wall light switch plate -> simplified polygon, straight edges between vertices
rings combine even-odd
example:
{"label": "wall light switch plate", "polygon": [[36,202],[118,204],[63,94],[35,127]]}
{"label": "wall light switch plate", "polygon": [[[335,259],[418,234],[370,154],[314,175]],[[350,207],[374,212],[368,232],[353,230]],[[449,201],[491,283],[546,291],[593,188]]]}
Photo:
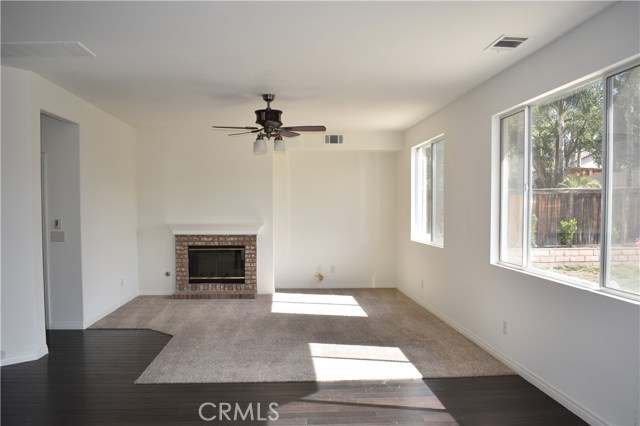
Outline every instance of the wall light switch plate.
{"label": "wall light switch plate", "polygon": [[65,235],[64,231],[51,231],[50,236],[51,243],[52,242],[64,242],[65,240]]}

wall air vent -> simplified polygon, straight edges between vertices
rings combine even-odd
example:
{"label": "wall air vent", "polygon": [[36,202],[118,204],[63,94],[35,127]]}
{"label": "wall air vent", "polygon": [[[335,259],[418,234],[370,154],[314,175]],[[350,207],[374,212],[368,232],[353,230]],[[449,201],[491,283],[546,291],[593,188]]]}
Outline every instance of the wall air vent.
{"label": "wall air vent", "polygon": [[529,37],[522,37],[508,36],[502,35],[483,50],[511,51],[516,48],[529,39]]}
{"label": "wall air vent", "polygon": [[80,42],[71,41],[69,42],[1,42],[1,53],[2,57],[93,57],[97,56]]}
{"label": "wall air vent", "polygon": [[326,134],[325,137],[325,144],[343,144],[343,135],[339,134]]}

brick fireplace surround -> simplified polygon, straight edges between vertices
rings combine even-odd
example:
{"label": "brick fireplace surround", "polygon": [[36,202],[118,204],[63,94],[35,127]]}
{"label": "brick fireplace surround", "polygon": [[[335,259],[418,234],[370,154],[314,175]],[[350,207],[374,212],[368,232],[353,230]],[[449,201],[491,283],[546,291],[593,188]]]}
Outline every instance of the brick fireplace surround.
{"label": "brick fireplace surround", "polygon": [[[176,288],[173,297],[180,299],[255,299],[257,292],[257,233],[238,234],[234,233],[216,234],[208,233],[203,227],[193,228],[186,232],[184,226],[169,225],[175,235],[175,270]],[[245,282],[237,284],[221,283],[189,283],[188,250],[190,246],[245,246]],[[232,232],[232,229],[216,228],[216,232]],[[193,232],[204,232],[198,234]]]}

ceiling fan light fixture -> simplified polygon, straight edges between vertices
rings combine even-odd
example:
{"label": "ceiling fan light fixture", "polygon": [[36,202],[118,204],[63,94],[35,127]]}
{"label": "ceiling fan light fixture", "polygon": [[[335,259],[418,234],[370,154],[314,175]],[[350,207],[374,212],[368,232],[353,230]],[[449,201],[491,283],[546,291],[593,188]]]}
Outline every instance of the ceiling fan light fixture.
{"label": "ceiling fan light fixture", "polygon": [[255,141],[254,140],[253,149],[253,154],[256,155],[262,155],[267,153],[267,145],[265,140],[262,135],[259,135]]}
{"label": "ceiling fan light fixture", "polygon": [[279,135],[275,138],[274,143],[274,152],[284,152],[286,151],[286,147],[283,139],[282,136]]}

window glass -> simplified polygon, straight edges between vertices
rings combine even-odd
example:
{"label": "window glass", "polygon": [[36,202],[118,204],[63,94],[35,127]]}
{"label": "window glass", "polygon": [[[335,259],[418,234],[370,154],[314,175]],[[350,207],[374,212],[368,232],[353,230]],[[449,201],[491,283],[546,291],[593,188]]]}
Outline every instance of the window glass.
{"label": "window glass", "polygon": [[424,200],[423,198],[424,205],[422,213],[422,232],[427,239],[431,240],[432,221],[433,197],[433,189],[432,174],[433,176],[432,148],[430,144],[425,146],[421,147],[421,151],[423,159],[423,169],[420,178],[422,179],[424,190]]}
{"label": "window glass", "polygon": [[616,74],[609,79],[609,93],[611,101],[609,120],[609,130],[611,149],[610,167],[611,173],[611,187],[610,220],[608,226],[610,241],[609,255],[607,259],[608,278],[605,285],[610,288],[640,295],[640,126],[640,65],[626,71]]}
{"label": "window glass", "polygon": [[433,175],[433,204],[432,202],[433,210],[432,240],[436,244],[443,245],[444,239],[444,144],[442,140],[433,144],[433,153],[436,157],[433,161],[435,172]]}
{"label": "window glass", "polygon": [[501,232],[502,240],[500,246],[500,259],[505,262],[522,266],[523,258],[524,201],[525,167],[524,145],[525,141],[525,115],[524,110],[501,119],[502,151],[501,156],[502,180],[501,191],[503,195],[501,211],[501,219],[502,228]]}
{"label": "window glass", "polygon": [[532,232],[530,256],[531,266],[596,284],[600,281],[600,242],[602,178],[603,80],[597,80],[532,107],[531,112],[531,213],[529,218]]}

